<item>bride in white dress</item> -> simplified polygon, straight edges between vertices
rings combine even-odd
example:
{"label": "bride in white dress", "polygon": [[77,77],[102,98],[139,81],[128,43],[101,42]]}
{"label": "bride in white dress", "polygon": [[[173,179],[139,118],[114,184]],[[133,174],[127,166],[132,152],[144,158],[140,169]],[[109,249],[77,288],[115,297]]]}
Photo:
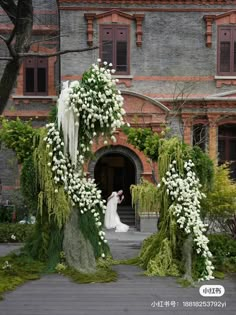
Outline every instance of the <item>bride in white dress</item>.
{"label": "bride in white dress", "polygon": [[117,212],[117,205],[121,203],[124,200],[123,191],[121,190],[117,192],[112,192],[112,193],[108,198],[107,206],[105,216],[105,226],[107,229],[111,229],[115,228],[115,232],[127,232],[129,228],[129,226],[121,222],[119,216]]}

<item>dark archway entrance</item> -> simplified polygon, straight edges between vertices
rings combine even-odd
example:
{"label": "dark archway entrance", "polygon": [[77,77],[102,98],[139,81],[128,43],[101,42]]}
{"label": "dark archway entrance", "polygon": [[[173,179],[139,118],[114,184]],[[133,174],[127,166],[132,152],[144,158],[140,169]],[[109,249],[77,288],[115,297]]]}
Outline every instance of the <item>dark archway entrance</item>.
{"label": "dark archway entrance", "polygon": [[110,194],[114,191],[123,190],[125,198],[122,203],[122,204],[118,206],[118,212],[120,216],[122,222],[127,224],[130,226],[135,226],[135,213],[132,207],[131,202],[130,186],[136,182],[136,172],[134,163],[127,157],[119,153],[109,153],[102,156],[97,162],[95,166],[94,173],[94,177],[97,184],[100,189],[101,189],[103,198],[107,199]]}
{"label": "dark archway entrance", "polygon": [[219,164],[222,164],[226,162],[230,162],[231,178],[235,180],[236,180],[236,124],[224,124],[226,125],[219,126],[218,133],[218,144],[219,160]]}

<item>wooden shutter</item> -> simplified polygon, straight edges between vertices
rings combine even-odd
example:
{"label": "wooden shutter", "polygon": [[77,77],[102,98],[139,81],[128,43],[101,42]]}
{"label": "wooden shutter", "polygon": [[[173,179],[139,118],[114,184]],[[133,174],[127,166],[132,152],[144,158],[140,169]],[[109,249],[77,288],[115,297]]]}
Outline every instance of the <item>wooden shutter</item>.
{"label": "wooden shutter", "polygon": [[29,57],[25,59],[24,78],[24,93],[27,94],[34,94],[35,90],[35,75],[36,67],[35,58],[33,57]]}
{"label": "wooden shutter", "polygon": [[48,77],[48,59],[46,58],[29,57],[25,59],[24,66],[24,94],[27,95],[47,95]]}
{"label": "wooden shutter", "polygon": [[43,95],[47,94],[47,90],[48,66],[48,59],[46,58],[37,58],[37,76],[36,80],[37,84],[36,90],[35,92],[39,95]]}
{"label": "wooden shutter", "polygon": [[230,26],[228,27],[223,27],[219,29],[219,36],[218,57],[218,74],[224,75],[235,76],[236,74],[236,27],[232,27]]}
{"label": "wooden shutter", "polygon": [[128,31],[127,27],[121,26],[117,26],[115,30],[116,48],[116,57],[115,61],[116,65],[116,69],[117,73],[127,73],[128,71]]}
{"label": "wooden shutter", "polygon": [[233,35],[232,34],[233,42],[233,50],[234,48],[233,57],[233,70],[235,75],[236,73],[236,27],[234,27],[232,31]]}
{"label": "wooden shutter", "polygon": [[113,57],[114,52],[114,47],[113,36],[114,38],[113,31],[113,27],[111,26],[102,26],[101,31],[101,44],[102,48],[101,51],[101,58],[103,62],[105,61],[109,63],[115,63],[113,62],[114,56]]}
{"label": "wooden shutter", "polygon": [[103,62],[106,61],[113,64],[113,68],[116,69],[117,74],[129,74],[129,30],[128,26],[120,25],[102,25],[100,29],[100,55]]}
{"label": "wooden shutter", "polygon": [[220,29],[219,38],[219,70],[220,74],[230,74],[230,68],[231,48],[231,30],[229,29]]}

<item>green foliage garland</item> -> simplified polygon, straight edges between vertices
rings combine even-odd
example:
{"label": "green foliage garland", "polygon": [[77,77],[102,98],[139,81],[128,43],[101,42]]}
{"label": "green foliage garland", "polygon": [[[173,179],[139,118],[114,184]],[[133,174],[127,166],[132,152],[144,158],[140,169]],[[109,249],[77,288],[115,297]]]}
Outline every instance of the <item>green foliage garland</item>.
{"label": "green foliage garland", "polygon": [[41,133],[39,137],[38,145],[33,155],[36,168],[36,175],[38,186],[40,187],[40,191],[38,197],[38,205],[41,216],[46,205],[48,211],[49,221],[53,215],[59,228],[62,228],[68,217],[70,213],[70,204],[69,200],[64,191],[64,187],[56,185],[53,180],[53,174],[51,168],[47,166],[52,164],[52,158],[49,154],[49,149],[46,145],[44,140],[46,133],[45,129],[41,129]]}
{"label": "green foliage garland", "polygon": [[137,149],[142,152],[153,161],[157,161],[159,153],[159,142],[161,137],[158,133],[154,132],[149,128],[130,128],[126,126],[125,125],[122,129],[124,133],[128,136],[128,143],[132,144]]}
{"label": "green foliage garland", "polygon": [[[96,259],[97,259],[103,255],[101,254],[105,254],[106,257],[109,253],[110,253],[108,245],[106,240],[102,241],[101,242],[101,237],[99,237],[99,236],[102,231],[100,231],[95,223],[93,215],[91,212],[87,212],[83,214],[79,214],[79,221],[78,219],[79,224],[78,228],[80,229],[83,234],[85,238],[89,240],[93,248],[94,254]],[[101,208],[97,210],[100,211],[101,217],[102,218],[104,217],[104,215],[101,211]],[[103,218],[102,220],[102,224],[103,222]]]}
{"label": "green foliage garland", "polygon": [[24,246],[24,251],[30,255],[34,259],[42,261],[46,263],[48,271],[53,271],[55,267],[60,260],[60,253],[62,250],[63,233],[63,229],[59,229],[54,215],[49,219],[46,206],[44,206],[42,213],[38,212],[36,219],[36,222],[34,230],[25,247]]}

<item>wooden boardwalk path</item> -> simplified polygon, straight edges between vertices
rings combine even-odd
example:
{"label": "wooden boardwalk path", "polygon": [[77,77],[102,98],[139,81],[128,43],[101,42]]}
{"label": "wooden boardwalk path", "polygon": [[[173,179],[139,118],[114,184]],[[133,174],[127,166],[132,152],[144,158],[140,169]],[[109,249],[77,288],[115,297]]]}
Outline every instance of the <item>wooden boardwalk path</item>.
{"label": "wooden boardwalk path", "polygon": [[[224,280],[213,280],[209,284],[222,284],[225,288],[225,295],[219,298],[203,298],[199,293],[199,288],[200,284],[195,288],[183,288],[179,286],[174,278],[147,277],[143,276],[140,269],[135,266],[115,266],[114,268],[118,271],[119,277],[118,281],[114,283],[98,284],[77,284],[60,275],[48,275],[43,277],[39,280],[27,283],[13,292],[5,294],[5,299],[0,302],[0,315],[127,315],[147,315],[151,314],[166,315],[172,314],[175,315],[236,315],[236,277],[233,276]],[[131,257],[137,254],[140,244],[140,239],[133,237],[127,240],[114,236],[109,240],[114,258]],[[226,307],[213,306],[211,307],[188,307],[183,303],[192,301],[218,301],[222,303],[226,302]],[[2,246],[0,244],[0,255],[3,250],[1,250]]]}

